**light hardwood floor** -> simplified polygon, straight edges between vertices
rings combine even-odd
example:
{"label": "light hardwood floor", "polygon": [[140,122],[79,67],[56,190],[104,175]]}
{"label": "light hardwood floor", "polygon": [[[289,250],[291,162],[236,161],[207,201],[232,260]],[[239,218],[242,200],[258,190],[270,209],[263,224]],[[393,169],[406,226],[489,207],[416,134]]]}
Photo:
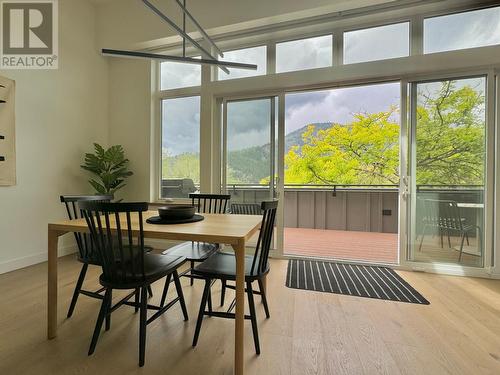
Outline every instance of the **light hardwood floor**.
{"label": "light hardwood floor", "polygon": [[[265,320],[261,304],[257,303],[262,352],[258,358],[254,353],[250,322],[246,323],[246,368],[248,374],[268,375],[279,374],[301,375],[308,374],[500,374],[500,281],[444,276],[406,272],[399,273],[431,302],[431,306],[425,306],[289,289],[284,286],[287,261],[272,259],[272,270],[268,279],[271,319]],[[98,301],[81,296],[72,319],[61,321],[57,339],[46,341],[46,264],[41,264],[0,276],[0,374],[175,374],[232,374],[234,321],[205,317],[197,349],[192,349],[191,342],[202,289],[200,282],[191,287],[183,280],[184,289],[191,321],[183,322],[178,305],[148,327],[146,366],[138,368],[138,317],[131,308],[123,307],[113,314],[111,330],[101,335],[95,354],[89,358],[86,354],[98,310]],[[65,316],[80,265],[70,256],[60,259],[60,292],[59,315]],[[98,271],[95,267],[89,274],[87,288],[96,287]],[[220,297],[220,283],[214,287],[214,303]],[[155,298],[159,298],[162,285],[155,284]]]}

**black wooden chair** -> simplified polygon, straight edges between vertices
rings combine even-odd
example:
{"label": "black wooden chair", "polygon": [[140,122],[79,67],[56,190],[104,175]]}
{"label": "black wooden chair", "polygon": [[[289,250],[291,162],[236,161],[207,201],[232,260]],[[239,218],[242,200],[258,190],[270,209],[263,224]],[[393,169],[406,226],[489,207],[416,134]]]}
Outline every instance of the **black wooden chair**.
{"label": "black wooden chair", "polygon": [[457,232],[460,236],[459,256],[458,259],[459,263],[462,258],[465,239],[469,245],[469,232],[476,230],[478,234],[478,242],[479,256],[482,256],[481,229],[478,225],[468,224],[465,219],[461,215],[460,210],[456,201],[451,200],[423,199],[423,205],[425,209],[423,219],[423,227],[419,247],[419,251],[421,251],[423,241],[428,229],[433,228],[437,229],[440,235],[441,248],[444,248],[443,233],[446,233],[448,238],[448,245],[451,249],[451,242],[450,235]]}
{"label": "black wooden chair", "polygon": [[262,213],[261,207],[262,206],[257,203],[232,203],[231,206],[231,213],[233,214],[254,215],[261,215]]}
{"label": "black wooden chair", "polygon": [[[231,203],[231,214],[242,215],[262,215],[261,205],[257,203]],[[225,301],[226,287],[227,283],[226,280],[222,280],[221,299],[220,306],[223,306]]]}
{"label": "black wooden chair", "polygon": [[[93,265],[100,266],[100,262],[88,234],[75,232],[74,234],[78,251],[78,261],[83,264],[75,287],[73,295],[67,315],[68,319],[72,316],[79,296],[81,294],[94,298],[103,299],[103,294],[104,288],[94,291],[83,290],[82,287],[89,265]],[[60,196],[60,201],[65,204],[68,217],[71,220],[82,218],[81,212],[79,206],[79,202],[86,201],[105,202],[109,202],[114,199],[113,195],[67,195],[65,196]]]}
{"label": "black wooden chair", "polygon": [[[180,276],[189,277],[191,280],[189,285],[193,285],[194,278],[199,278],[192,274],[191,271],[197,262],[203,262],[220,248],[220,244],[216,244],[192,241],[190,242],[185,242],[175,246],[163,252],[163,254],[178,256],[184,256],[190,263],[190,268],[181,273]],[[217,214],[223,214],[227,213],[228,203],[231,197],[230,195],[220,194],[203,194],[196,193],[188,195],[192,201],[192,205],[196,207],[196,211],[200,213]]]}
{"label": "black wooden chair", "polygon": [[[270,317],[265,290],[263,286],[263,279],[269,271],[269,265],[268,261],[275,221],[278,201],[268,201],[261,204],[263,215],[261,228],[255,252],[253,256],[246,256],[245,263],[245,273],[246,291],[249,305],[250,315],[245,315],[245,319],[251,320],[256,353],[260,355],[260,347],[254,299],[254,294],[261,295],[262,301],[267,318]],[[236,263],[234,254],[229,254],[218,252],[211,256],[204,262],[197,266],[193,270],[193,274],[205,279],[205,285],[200,307],[192,346],[196,346],[198,339],[204,315],[210,316],[235,319],[235,314],[231,312],[236,304],[234,299],[226,312],[206,310],[207,301],[209,296],[212,280],[218,279],[228,281],[236,281]],[[252,285],[253,281],[257,281],[259,285],[259,291],[254,291]],[[234,285],[227,285],[227,288],[235,289]]]}
{"label": "black wooden chair", "polygon": [[[80,203],[80,207],[87,222],[94,247],[101,261],[102,271],[99,281],[105,289],[105,293],[98,316],[88,354],[90,355],[94,352],[104,319],[106,318],[106,329],[109,329],[108,320],[112,312],[122,305],[134,306],[136,311],[140,308],[139,351],[139,366],[143,366],[145,359],[146,333],[146,326],[164,313],[176,303],[180,303],[185,320],[189,320],[177,270],[185,261],[185,257],[146,253],[144,247],[143,214],[148,208],[148,203],[107,203],[86,201]],[[148,287],[153,283],[165,277],[174,279],[178,297],[164,305],[164,298],[159,306],[147,304]],[[113,289],[132,290],[130,294],[113,307],[111,302]],[[132,225],[133,220],[137,220],[139,227],[138,239],[135,243]],[[151,317],[147,318],[148,308],[156,311]],[[135,295],[135,302],[128,301]]]}

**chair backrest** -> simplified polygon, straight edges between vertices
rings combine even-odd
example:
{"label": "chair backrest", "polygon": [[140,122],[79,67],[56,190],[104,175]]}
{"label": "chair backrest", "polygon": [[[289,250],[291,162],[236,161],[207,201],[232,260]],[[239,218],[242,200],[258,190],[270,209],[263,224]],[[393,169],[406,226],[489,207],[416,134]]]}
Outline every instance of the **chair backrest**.
{"label": "chair backrest", "polygon": [[425,214],[429,224],[443,229],[462,230],[463,226],[460,214],[460,210],[456,201],[450,200],[424,199]]}
{"label": "chair backrest", "polygon": [[273,200],[271,201],[263,201],[261,204],[261,208],[263,215],[261,227],[251,267],[251,274],[261,274],[266,271],[268,264],[268,259],[271,246],[278,204],[278,200]]}
{"label": "chair backrest", "polygon": [[192,205],[196,207],[196,211],[200,213],[217,214],[226,214],[228,207],[228,203],[232,195],[226,194],[209,194],[193,193],[188,195],[190,199],[191,197]]}
{"label": "chair backrest", "polygon": [[256,203],[232,203],[231,206],[231,213],[233,214],[254,215],[262,215],[262,210],[260,205]]}
{"label": "chair backrest", "polygon": [[[114,199],[113,195],[60,195],[60,201],[65,204],[66,211],[69,219],[72,220],[83,218],[83,216],[79,206],[79,202],[85,201],[108,202]],[[84,262],[98,263],[98,259],[88,235],[84,233],[79,233],[75,232],[74,235],[77,245],[80,260]]]}
{"label": "chair backrest", "polygon": [[[86,201],[79,204],[87,223],[92,241],[100,258],[105,280],[110,283],[123,285],[145,281],[146,277],[144,263],[144,253],[143,212],[148,210],[148,203],[144,202],[132,203],[111,203]],[[138,224],[139,233],[134,233],[133,223]],[[135,244],[133,238],[137,239]]]}

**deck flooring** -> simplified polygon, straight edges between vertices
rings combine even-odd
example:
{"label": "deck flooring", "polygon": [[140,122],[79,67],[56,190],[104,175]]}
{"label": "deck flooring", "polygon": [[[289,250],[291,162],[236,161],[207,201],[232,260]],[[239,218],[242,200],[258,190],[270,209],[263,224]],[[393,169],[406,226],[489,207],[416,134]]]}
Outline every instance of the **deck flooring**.
{"label": "deck flooring", "polygon": [[[336,260],[359,261],[387,264],[398,264],[398,234],[388,233],[332,230],[301,228],[285,228],[284,239],[284,254],[288,255],[331,259]],[[482,257],[464,253],[460,262],[458,262],[459,253],[457,249],[460,241],[459,237],[451,237],[451,249],[447,243],[447,237],[444,238],[444,244],[441,249],[439,237],[430,235],[425,237],[421,251],[414,251],[413,260],[421,262],[458,264],[476,267],[482,264]],[[475,238],[470,238],[470,246],[465,246],[467,252],[473,253],[477,247]]]}

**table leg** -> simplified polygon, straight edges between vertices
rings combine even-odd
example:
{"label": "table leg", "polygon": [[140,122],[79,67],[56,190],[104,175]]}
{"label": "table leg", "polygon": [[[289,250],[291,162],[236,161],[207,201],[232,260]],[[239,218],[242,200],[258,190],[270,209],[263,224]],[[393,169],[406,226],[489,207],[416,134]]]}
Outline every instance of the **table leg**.
{"label": "table leg", "polygon": [[245,241],[241,240],[237,245],[232,245],[235,251],[236,263],[236,293],[235,328],[235,349],[234,372],[235,375],[244,375],[244,320],[245,298]]}
{"label": "table leg", "polygon": [[57,282],[58,278],[57,273],[58,243],[58,239],[62,232],[56,231],[49,228],[48,233],[48,305],[47,328],[47,339],[54,339],[57,335],[57,289],[58,287]]}

